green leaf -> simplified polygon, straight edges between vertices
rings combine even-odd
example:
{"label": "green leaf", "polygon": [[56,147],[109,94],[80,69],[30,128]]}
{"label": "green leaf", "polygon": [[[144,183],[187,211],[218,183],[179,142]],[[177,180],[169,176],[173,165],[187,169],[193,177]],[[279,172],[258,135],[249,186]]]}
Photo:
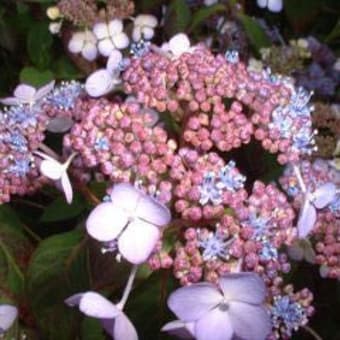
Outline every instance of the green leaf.
{"label": "green leaf", "polygon": [[312,26],[313,22],[317,19],[320,9],[322,5],[322,1],[318,0],[298,0],[300,1],[292,0],[284,0],[284,9],[288,19],[293,28],[295,32],[300,33],[304,32],[307,28]]}
{"label": "green leaf", "polygon": [[27,50],[30,58],[33,64],[40,69],[46,69],[49,65],[51,61],[51,48],[53,41],[51,34],[48,29],[48,24],[44,22],[40,22],[32,26],[28,34],[27,39]]}
{"label": "green leaf", "polygon": [[106,338],[103,332],[103,328],[100,323],[99,320],[93,318],[85,317],[82,323],[81,328],[81,340],[105,340]]}
{"label": "green leaf", "polygon": [[49,82],[54,79],[54,76],[52,72],[47,70],[48,71],[40,71],[37,69],[33,67],[26,67],[20,71],[20,81],[24,83],[29,84],[35,87],[38,87],[43,85]]}
{"label": "green leaf", "polygon": [[238,17],[240,20],[251,43],[255,48],[258,52],[262,47],[265,47],[270,46],[270,41],[266,34],[260,25],[252,18],[244,14],[239,14]]}
{"label": "green leaf", "polygon": [[325,42],[329,43],[335,40],[340,40],[340,19],[339,19],[334,27],[330,33],[329,33],[325,39]]}
{"label": "green leaf", "polygon": [[53,74],[54,72],[56,78],[58,79],[65,80],[72,80],[81,78],[83,76],[79,71],[71,62],[67,57],[63,56],[55,63],[53,63]]}
{"label": "green leaf", "polygon": [[165,30],[170,38],[177,33],[185,32],[190,24],[191,20],[191,12],[189,6],[185,0],[175,0],[171,2],[171,3],[166,14],[165,25]]}
{"label": "green leaf", "polygon": [[76,217],[82,213],[86,208],[86,203],[83,199],[82,196],[76,193],[71,205],[66,202],[64,197],[59,197],[48,206],[47,206],[42,215],[40,219],[41,222],[52,222],[61,221],[69,219]]}
{"label": "green leaf", "polygon": [[0,285],[1,297],[4,293],[6,297],[6,289],[17,295],[22,295],[24,288],[24,272],[26,268],[28,260],[32,252],[32,246],[26,236],[23,229],[20,221],[13,210],[8,205],[1,205],[0,208]]}
{"label": "green leaf", "polygon": [[222,12],[226,10],[226,9],[225,5],[221,4],[217,4],[208,7],[204,7],[196,11],[193,16],[192,22],[190,27],[190,31],[194,30],[199,26],[203,24],[205,20],[206,20],[211,16],[219,12]]}
{"label": "green leaf", "polygon": [[64,304],[64,300],[71,295],[80,292],[85,291],[89,289],[88,259],[86,244],[83,233],[78,230],[69,232],[50,237],[41,242],[33,256],[28,270],[27,283],[27,290],[32,310],[43,334],[43,339],[56,340],[64,339],[62,340],[74,339],[79,325],[78,320],[79,314]]}

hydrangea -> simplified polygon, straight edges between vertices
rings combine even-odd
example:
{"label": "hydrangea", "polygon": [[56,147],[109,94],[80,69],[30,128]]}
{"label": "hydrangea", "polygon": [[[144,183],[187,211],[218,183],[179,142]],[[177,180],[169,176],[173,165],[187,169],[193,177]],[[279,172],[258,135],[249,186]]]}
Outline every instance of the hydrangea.
{"label": "hydrangea", "polygon": [[76,54],[81,53],[82,57],[89,61],[93,61],[97,58],[98,52],[96,44],[97,44],[97,39],[95,35],[91,31],[87,30],[83,31],[85,32],[74,32],[68,44],[68,48],[70,52]]}
{"label": "hydrangea", "polygon": [[142,14],[137,16],[134,20],[134,25],[132,35],[133,40],[136,42],[140,41],[141,39],[150,40],[154,35],[154,29],[157,25],[158,22],[156,17],[152,15]]}

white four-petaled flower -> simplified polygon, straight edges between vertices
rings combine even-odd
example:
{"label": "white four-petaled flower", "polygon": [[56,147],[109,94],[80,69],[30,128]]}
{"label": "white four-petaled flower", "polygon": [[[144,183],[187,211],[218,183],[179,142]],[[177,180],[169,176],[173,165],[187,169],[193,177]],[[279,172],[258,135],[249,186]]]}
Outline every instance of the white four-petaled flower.
{"label": "white four-petaled flower", "polygon": [[95,35],[94,35],[91,31],[87,30],[83,32],[74,32],[68,44],[68,48],[70,52],[76,54],[81,53],[81,54],[86,60],[91,61],[95,60],[97,58],[98,52],[96,44],[97,44],[97,40]]}
{"label": "white four-petaled flower", "polygon": [[134,25],[132,35],[133,40],[137,42],[141,40],[141,39],[148,40],[152,39],[154,35],[154,29],[157,25],[158,22],[156,17],[152,15],[144,14],[142,14],[137,16],[134,20]]}
{"label": "white four-petaled flower", "polygon": [[171,54],[174,58],[178,58],[179,57],[184,53],[191,53],[194,49],[194,47],[191,47],[190,41],[187,35],[183,33],[179,33],[175,35],[168,41],[170,42],[164,43],[161,47],[163,51],[171,53]]}
{"label": "white four-petaled flower", "polygon": [[263,340],[267,337],[271,330],[270,316],[264,305],[266,291],[264,283],[260,277],[254,273],[239,273],[235,274],[227,274],[221,277],[218,282],[218,286],[206,282],[195,284],[177,289],[170,296],[168,300],[168,306],[176,315],[179,318],[180,322],[165,325],[164,329],[173,333],[177,330],[183,332],[183,328],[186,328],[187,333],[192,335],[198,340],[229,340],[235,337],[242,339]]}
{"label": "white four-petaled flower", "polygon": [[5,304],[1,304],[3,305],[0,305],[0,336],[10,328],[14,322],[17,317],[18,313],[18,311],[16,307],[12,305]]}
{"label": "white four-petaled flower", "polygon": [[105,298],[96,292],[88,291],[88,292],[76,294],[66,299],[65,303],[71,307],[78,306],[81,312],[88,316],[99,319],[103,327],[112,338],[116,340],[139,340],[135,328],[131,322],[118,306],[115,305]]}
{"label": "white four-petaled flower", "polygon": [[101,54],[106,57],[110,56],[113,50],[118,49],[122,49],[126,48],[129,44],[129,39],[127,35],[123,31],[123,22],[119,19],[115,19],[107,23],[103,23],[105,22],[95,24],[93,28],[93,32],[97,38],[99,42],[98,43],[98,49]]}
{"label": "white four-petaled flower", "polygon": [[161,227],[167,225],[171,218],[169,210],[153,198],[147,195],[130,184],[126,183],[121,183],[114,186],[111,195],[111,202],[105,202],[100,204],[92,211],[87,220],[86,225],[87,231],[89,235],[101,242],[117,242],[118,250],[123,257],[130,262],[135,264],[139,264],[147,260],[157,243],[161,234]]}
{"label": "white four-petaled flower", "polygon": [[257,0],[257,5],[262,8],[266,8],[267,6],[268,10],[269,10],[273,12],[279,12],[282,10],[283,6],[283,0]]}
{"label": "white four-petaled flower", "polygon": [[19,84],[15,89],[13,94],[14,96],[1,99],[0,98],[0,102],[5,105],[16,105],[27,104],[32,105],[38,102],[44,98],[54,87],[56,81],[51,81],[51,82],[37,89],[29,85],[25,84]]}

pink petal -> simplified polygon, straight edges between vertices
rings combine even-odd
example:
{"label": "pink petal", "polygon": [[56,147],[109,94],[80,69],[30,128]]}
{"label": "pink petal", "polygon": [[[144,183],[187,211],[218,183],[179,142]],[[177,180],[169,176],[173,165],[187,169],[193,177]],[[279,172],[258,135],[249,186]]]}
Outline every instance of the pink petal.
{"label": "pink petal", "polygon": [[54,80],[43,86],[38,89],[35,95],[35,99],[38,100],[42,99],[44,97],[53,90],[55,83],[55,81]]}
{"label": "pink petal", "polygon": [[14,96],[23,102],[25,102],[27,103],[32,101],[33,100],[36,93],[36,89],[33,87],[29,85],[23,84],[21,84],[17,86],[14,92]]}
{"label": "pink petal", "polygon": [[261,303],[264,301],[266,293],[266,289],[265,285],[263,281],[257,274],[244,272],[245,273],[236,273],[226,274],[222,276],[219,280],[219,284],[227,301],[240,301],[248,303],[257,304]]}
{"label": "pink petal", "polygon": [[81,299],[79,304],[79,308],[85,315],[101,319],[109,319],[114,318],[122,312],[112,303],[104,297],[98,293],[89,291],[89,292],[84,293]]}
{"label": "pink petal", "polygon": [[107,242],[116,239],[128,222],[128,216],[120,208],[115,206],[109,202],[105,202],[98,205],[90,214],[86,222],[86,229],[90,236],[102,242]]}
{"label": "pink petal", "polygon": [[61,184],[63,191],[65,195],[66,200],[68,204],[71,204],[73,199],[73,191],[71,183],[67,173],[65,172],[64,172],[61,177]]}
{"label": "pink petal", "polygon": [[164,331],[170,334],[183,339],[193,339],[194,337],[194,323],[185,323],[179,320],[169,322],[162,327],[161,331]]}
{"label": "pink petal", "polygon": [[[216,308],[210,311],[196,322],[195,327],[195,335],[197,340],[228,340],[232,339],[233,335],[233,330],[230,318],[229,317],[227,311]],[[250,337],[246,340],[254,339]]]}
{"label": "pink petal", "polygon": [[120,313],[115,319],[113,330],[113,338],[116,340],[138,340],[138,336],[134,326],[133,325],[130,320],[126,317],[124,313]]}
{"label": "pink petal", "polygon": [[59,180],[61,177],[63,172],[63,168],[61,164],[54,160],[51,159],[47,160],[43,160],[40,165],[40,172],[45,176],[53,180]]}
{"label": "pink petal", "polygon": [[11,305],[6,304],[2,304],[1,306],[0,304],[0,334],[1,334],[6,331],[11,327],[18,315],[18,311],[16,307]]}
{"label": "pink petal", "polygon": [[271,330],[271,324],[269,312],[265,308],[261,306],[255,306],[250,304],[239,302],[234,302],[234,301],[230,303],[228,312],[235,335],[242,339],[260,340],[264,340],[269,334]]}
{"label": "pink petal", "polygon": [[174,312],[179,319],[185,322],[190,322],[195,321],[201,318],[211,310],[217,306],[223,299],[222,295],[214,285],[209,283],[200,283],[180,288],[173,292],[170,296],[168,300],[168,305],[172,312]]}
{"label": "pink petal", "polygon": [[315,191],[312,195],[313,198],[312,201],[315,206],[316,207],[320,209],[325,207],[326,206],[331,202],[332,202],[336,194],[336,186],[332,183],[326,183],[315,190]]}
{"label": "pink petal", "polygon": [[171,215],[169,209],[151,197],[143,194],[138,202],[135,214],[140,218],[148,222],[158,226],[163,226],[169,223],[171,219]]}
{"label": "pink petal", "polygon": [[123,257],[130,262],[134,264],[140,264],[146,261],[150,255],[156,245],[158,241],[160,236],[160,232],[158,228],[153,225],[143,221],[139,219],[136,219],[130,223],[119,238],[118,243],[118,248]]}
{"label": "pink petal", "polygon": [[122,209],[130,216],[134,215],[137,207],[137,202],[139,201],[143,194],[142,192],[129,183],[121,183],[114,185],[114,186],[110,196],[113,204],[120,207]]}
{"label": "pink petal", "polygon": [[309,200],[310,199],[305,199],[305,201],[301,211],[300,214],[297,225],[298,230],[298,234],[300,238],[305,238],[310,232],[313,228],[316,221],[317,216],[315,207],[312,204]]}

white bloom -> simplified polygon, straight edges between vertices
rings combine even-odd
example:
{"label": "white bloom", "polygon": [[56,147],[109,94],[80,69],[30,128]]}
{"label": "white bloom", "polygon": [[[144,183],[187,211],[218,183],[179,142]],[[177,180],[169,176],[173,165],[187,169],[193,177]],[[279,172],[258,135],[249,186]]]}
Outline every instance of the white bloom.
{"label": "white bloom", "polygon": [[70,52],[75,54],[80,53],[86,60],[91,61],[95,60],[97,57],[98,52],[97,49],[96,45],[97,41],[96,36],[90,31],[87,30],[83,32],[77,32],[73,34],[71,40],[69,41],[68,48]]}
{"label": "white bloom", "polygon": [[51,34],[58,34],[60,32],[62,24],[62,21],[58,21],[60,22],[53,22],[49,24],[49,30]]}
{"label": "white bloom", "polygon": [[137,42],[138,41],[142,39],[149,40],[154,36],[154,28],[156,27],[158,22],[156,17],[152,15],[142,14],[136,17],[134,21],[134,26],[133,30],[132,35],[133,40]]}
{"label": "white bloom", "polygon": [[219,2],[217,1],[219,0],[204,0],[204,5],[207,6],[211,6]]}
{"label": "white bloom", "polygon": [[93,32],[99,41],[98,44],[98,50],[103,56],[107,57],[111,54],[113,50],[118,49],[122,49],[126,48],[129,44],[129,39],[127,35],[123,31],[123,25],[122,20],[115,19],[107,23],[99,23],[95,24],[93,28]]}
{"label": "white bloom", "polygon": [[169,40],[169,42],[162,45],[162,49],[166,52],[170,52],[175,58],[179,57],[184,53],[191,53],[194,49],[195,48],[190,46],[190,41],[187,35],[183,33],[178,33]]}
{"label": "white bloom", "polygon": [[107,94],[113,90],[115,86],[121,83],[119,67],[120,62],[124,59],[121,52],[117,50],[113,50],[109,58],[108,57],[107,65],[105,69],[100,69],[91,74],[87,79],[85,85],[85,89],[88,94],[93,97],[99,97]]}
{"label": "white bloom", "polygon": [[6,332],[13,324],[18,315],[18,311],[16,307],[11,305],[6,304],[2,304],[1,306],[0,304],[0,335],[2,339],[2,337],[4,332]]}
{"label": "white bloom", "polygon": [[283,0],[257,0],[257,5],[262,8],[266,8],[267,6],[268,10],[269,10],[273,12],[279,12],[282,10],[283,6]]}

